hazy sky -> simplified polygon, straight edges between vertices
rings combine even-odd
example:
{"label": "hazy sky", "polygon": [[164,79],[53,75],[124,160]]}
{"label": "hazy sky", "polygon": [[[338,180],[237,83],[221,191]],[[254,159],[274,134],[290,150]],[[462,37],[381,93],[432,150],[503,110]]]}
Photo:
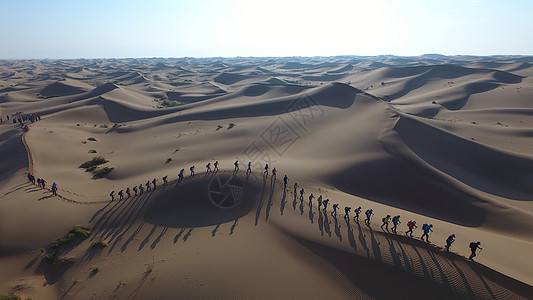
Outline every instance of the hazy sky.
{"label": "hazy sky", "polygon": [[163,57],[248,56],[308,56],[393,54],[398,55],[418,55],[427,53],[487,55],[498,54],[516,54],[533,55],[533,0],[439,0],[346,0],[309,1],[276,0],[264,1],[242,0],[196,0],[186,1],[144,0],[94,0],[88,1],[78,0],[1,0],[2,15],[0,19],[0,59],[37,58]]}

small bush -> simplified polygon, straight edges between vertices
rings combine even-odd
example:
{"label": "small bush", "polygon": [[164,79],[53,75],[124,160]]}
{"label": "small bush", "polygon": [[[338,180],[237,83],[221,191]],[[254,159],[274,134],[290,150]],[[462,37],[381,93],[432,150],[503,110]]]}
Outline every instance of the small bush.
{"label": "small bush", "polygon": [[105,167],[100,169],[98,169],[95,173],[94,171],[94,176],[97,177],[103,177],[105,176],[113,170],[114,169],[109,167]]}
{"label": "small bush", "polygon": [[90,172],[94,171],[97,167],[98,166],[91,166],[87,168],[86,167],[86,172]]}
{"label": "small bush", "polygon": [[223,126],[221,125],[217,125],[217,130],[216,128],[217,131],[223,128]]}
{"label": "small bush", "polygon": [[91,243],[90,247],[95,248],[104,248],[108,246],[107,242],[98,237]]}
{"label": "small bush", "polygon": [[88,142],[86,141],[82,141],[82,144],[86,144]]}
{"label": "small bush", "polygon": [[86,140],[93,141],[97,141],[94,137],[90,137]]}
{"label": "small bush", "polygon": [[90,270],[92,271],[90,272],[94,274],[99,272],[100,270],[100,268],[98,267],[94,267]]}
{"label": "small bush", "polygon": [[91,233],[89,229],[76,225],[69,231],[69,234],[74,234],[75,237],[82,238],[87,238]]}
{"label": "small bush", "polygon": [[75,125],[77,126],[82,126],[79,124],[79,123]]}
{"label": "small bush", "polygon": [[[79,168],[83,168],[87,169],[94,166],[95,167],[97,166],[108,162],[108,160],[101,156],[94,156],[92,160],[88,161],[85,162],[80,165]],[[93,169],[94,171],[94,168]]]}
{"label": "small bush", "polygon": [[170,163],[172,160],[172,158],[167,158],[166,163]]}
{"label": "small bush", "polygon": [[76,242],[77,239],[85,239],[91,234],[90,230],[77,225],[72,228],[65,237],[59,238],[52,242],[49,248],[45,257],[49,261],[54,261],[54,260],[58,253],[60,248],[64,245]]}
{"label": "small bush", "polygon": [[9,292],[7,295],[1,294],[0,296],[0,300],[21,300],[22,298],[18,295],[13,292]]}
{"label": "small bush", "polygon": [[160,105],[163,107],[173,107],[182,105],[184,104],[176,101],[173,101],[165,100],[160,103]]}
{"label": "small bush", "polygon": [[92,149],[87,152],[89,153],[97,153],[97,151],[93,149]]}

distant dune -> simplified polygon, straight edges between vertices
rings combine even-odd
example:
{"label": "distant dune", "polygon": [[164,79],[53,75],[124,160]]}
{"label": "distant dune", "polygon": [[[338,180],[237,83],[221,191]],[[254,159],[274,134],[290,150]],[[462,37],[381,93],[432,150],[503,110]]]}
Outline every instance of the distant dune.
{"label": "distant dune", "polygon": [[[533,249],[533,142],[533,57],[505,56],[483,57],[429,54],[416,57],[378,56],[231,58],[121,59],[0,61],[0,295],[11,293],[35,299],[281,299],[533,299],[533,261],[527,258]],[[385,216],[401,216],[396,233],[382,226]],[[470,242],[482,242],[474,261],[468,260]],[[428,241],[421,240],[423,223],[434,225]],[[28,173],[46,180],[45,189],[29,181]],[[452,232],[457,237],[449,252],[444,250],[445,241]],[[412,238],[407,233],[409,220],[418,222]],[[375,212],[368,225],[363,222],[368,208]],[[91,232],[84,238],[82,229],[70,230],[78,224]],[[354,218],[357,207],[362,207],[359,223]],[[326,208],[317,201],[330,199]],[[56,195],[51,192],[54,181],[58,187]],[[22,125],[11,122],[23,117]],[[339,204],[336,217],[333,204]],[[183,168],[184,179],[177,178]],[[349,206],[349,218],[343,218]]]}

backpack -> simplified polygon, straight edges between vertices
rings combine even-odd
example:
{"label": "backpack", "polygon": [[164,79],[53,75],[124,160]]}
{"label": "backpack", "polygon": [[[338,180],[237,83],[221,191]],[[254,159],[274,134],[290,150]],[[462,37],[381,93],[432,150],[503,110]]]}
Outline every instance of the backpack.
{"label": "backpack", "polygon": [[407,224],[409,228],[413,227],[413,225],[414,225],[412,221],[409,221]]}
{"label": "backpack", "polygon": [[430,226],[426,223],[424,223],[422,227],[422,228],[425,232],[428,228]]}
{"label": "backpack", "polygon": [[471,242],[469,246],[472,250],[475,250],[477,247],[477,243],[473,242]]}
{"label": "backpack", "polygon": [[383,217],[382,220],[382,222],[385,222],[386,218],[387,217]]}

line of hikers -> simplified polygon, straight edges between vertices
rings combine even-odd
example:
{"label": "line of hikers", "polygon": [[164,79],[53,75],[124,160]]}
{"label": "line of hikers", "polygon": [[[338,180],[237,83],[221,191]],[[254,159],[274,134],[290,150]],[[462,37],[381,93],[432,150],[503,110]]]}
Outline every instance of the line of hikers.
{"label": "line of hikers", "polygon": [[[43,189],[47,188],[46,187],[46,181],[42,178],[38,178],[36,179],[33,171],[32,171],[27,174],[28,179],[32,184],[36,184]],[[53,182],[51,189],[52,192],[54,196],[57,196],[57,190],[58,188],[56,182]]]}
{"label": "line of hikers", "polygon": [[[398,226],[401,223],[399,214],[393,217],[391,215],[387,215],[382,218],[381,230],[389,232],[389,223],[392,222],[393,226],[390,230],[396,235]],[[323,209],[324,213],[327,213],[327,209],[330,199],[323,200],[323,196],[321,195],[317,198],[311,193],[308,198],[308,204],[311,210],[313,203],[313,199],[316,198],[318,205],[318,210]],[[429,238],[430,232],[433,232],[433,225],[425,223],[422,226],[423,233],[420,238],[422,240],[430,243]],[[471,242],[469,246],[471,250],[471,254],[469,258],[471,261],[476,255],[476,250],[478,249],[483,250],[480,246],[482,242]],[[417,228],[416,221],[412,220],[406,223],[409,230],[405,232],[406,236],[413,237],[413,230]],[[365,213],[366,218],[365,218],[363,223],[370,227],[371,218],[374,214],[373,209],[368,209]],[[451,234],[446,240],[445,249],[449,253],[451,245],[455,242],[455,234]],[[352,208],[349,206],[344,206],[344,218],[346,222],[350,222],[350,212]],[[359,217],[363,207],[360,206],[354,210],[355,216],[353,216],[353,221],[359,223]],[[337,211],[340,205],[336,203],[332,205],[331,216],[337,218]],[[299,192],[300,196],[299,197],[300,201],[304,201],[305,188],[301,188]],[[294,183],[294,193],[295,197],[297,196],[298,184]],[[284,181],[284,186],[286,187],[288,183],[288,178],[286,174],[283,179]]]}
{"label": "line of hikers", "polygon": [[[125,191],[121,189],[118,193],[119,199],[123,200],[126,194],[128,198],[132,197],[132,190],[135,196],[144,194],[145,188],[147,192],[157,189],[157,180],[155,177],[152,181],[148,180],[144,185],[141,183],[130,190],[129,186]],[[397,234],[397,228],[400,223],[400,214],[392,217],[388,213],[382,220],[381,230],[389,232],[389,223],[392,222],[393,226],[391,229],[394,234]],[[322,208],[325,214],[330,201],[330,198],[324,200],[321,194],[317,199],[312,192],[308,197],[310,210],[313,206],[313,198],[317,200],[319,210]],[[433,225],[425,223],[422,226],[423,233],[419,239],[430,243],[429,238],[430,232],[433,232]],[[469,258],[471,261],[476,255],[476,249],[482,250],[480,241],[470,243],[471,254]],[[416,221],[412,220],[406,223],[409,230],[405,232],[406,236],[413,237],[413,231],[417,228]],[[373,209],[368,209],[365,213],[364,225],[370,226],[371,219],[374,214]],[[451,234],[446,240],[445,250],[449,252],[451,246],[455,241],[455,234]],[[210,161],[206,166],[207,173],[219,171],[219,163],[217,160],[213,165],[212,170]],[[350,212],[352,208],[349,206],[344,206],[344,218],[346,222],[350,222]],[[354,212],[353,220],[358,223],[360,214],[363,211],[360,205]],[[340,205],[336,203],[332,205],[331,216],[337,218],[337,211]],[[36,183],[44,189],[47,182],[43,179],[38,178]],[[303,186],[299,191],[299,200],[303,202],[305,191]],[[178,182],[183,181],[185,169],[181,169],[178,175]],[[35,185],[35,177],[33,172],[29,172],[27,176],[30,181]],[[52,193],[57,196],[57,184],[54,182],[52,186]],[[234,164],[234,172],[239,172],[239,163],[237,159]],[[194,165],[189,168],[191,178],[195,175],[195,167]],[[284,188],[287,187],[289,180],[286,174],[283,178]],[[164,187],[168,184],[168,174],[162,177]],[[298,184],[295,182],[293,191],[296,198],[298,191]],[[115,201],[115,192],[114,190],[109,194],[111,201]],[[269,167],[266,163],[263,175],[268,176]],[[272,168],[272,178],[276,178],[277,172],[276,168]],[[248,163],[247,173],[251,173],[251,162]]]}

